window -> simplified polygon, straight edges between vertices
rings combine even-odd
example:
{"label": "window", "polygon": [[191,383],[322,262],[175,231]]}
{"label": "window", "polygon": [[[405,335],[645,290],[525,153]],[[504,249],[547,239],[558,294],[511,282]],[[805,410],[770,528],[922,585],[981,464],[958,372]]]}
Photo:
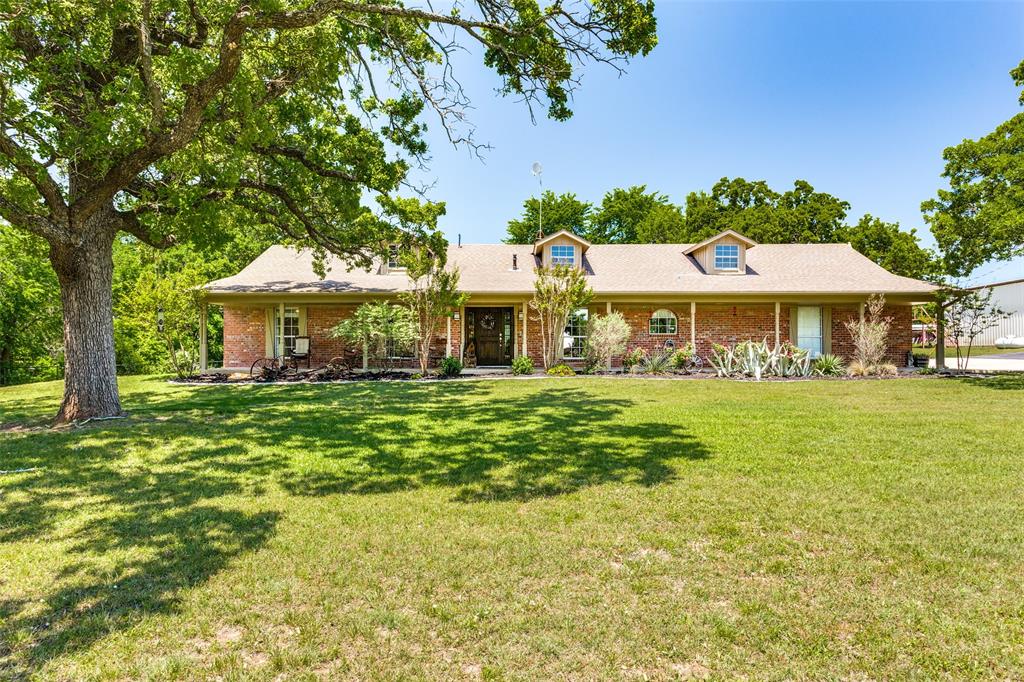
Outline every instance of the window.
{"label": "window", "polygon": [[810,352],[812,358],[821,355],[823,351],[823,337],[822,308],[815,306],[799,306],[797,313],[797,346]]}
{"label": "window", "polygon": [[585,308],[581,308],[570,314],[563,336],[563,358],[572,360],[576,360],[585,358],[586,330],[590,312]]}
{"label": "window", "polygon": [[387,266],[389,270],[404,269],[400,260],[400,251],[398,245],[389,245],[389,254]]}
{"label": "window", "polygon": [[275,352],[278,357],[288,356],[294,349],[295,345],[295,337],[299,335],[299,312],[298,308],[284,308],[283,346],[281,335],[282,330],[281,325],[281,307],[274,308],[274,344]]}
{"label": "window", "polygon": [[415,357],[415,344],[411,343],[404,345],[399,344],[393,339],[388,339],[385,348],[386,356],[390,359],[408,359]]}
{"label": "window", "polygon": [[552,266],[562,265],[575,266],[575,246],[569,245],[553,245],[551,248],[551,262]]}
{"label": "window", "polygon": [[677,333],[677,320],[675,315],[670,311],[666,309],[658,309],[652,316],[649,321],[649,333],[660,335],[673,335]]}
{"label": "window", "polygon": [[714,266],[716,270],[739,270],[739,246],[732,244],[720,244],[715,246],[715,255]]}

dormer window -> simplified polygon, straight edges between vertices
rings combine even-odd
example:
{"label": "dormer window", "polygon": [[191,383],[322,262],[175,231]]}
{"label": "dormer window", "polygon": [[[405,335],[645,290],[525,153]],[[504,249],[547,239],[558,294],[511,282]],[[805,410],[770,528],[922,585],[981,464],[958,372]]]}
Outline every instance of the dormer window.
{"label": "dormer window", "polygon": [[392,270],[398,270],[403,269],[400,258],[400,250],[398,245],[389,245],[389,253],[387,265],[389,271]]}
{"label": "dormer window", "polygon": [[715,270],[724,271],[735,271],[739,269],[739,246],[735,244],[717,244],[714,248],[714,264]]}
{"label": "dormer window", "polygon": [[575,265],[575,246],[571,245],[553,245],[551,248],[551,262],[552,266],[556,266],[560,265],[571,266]]}

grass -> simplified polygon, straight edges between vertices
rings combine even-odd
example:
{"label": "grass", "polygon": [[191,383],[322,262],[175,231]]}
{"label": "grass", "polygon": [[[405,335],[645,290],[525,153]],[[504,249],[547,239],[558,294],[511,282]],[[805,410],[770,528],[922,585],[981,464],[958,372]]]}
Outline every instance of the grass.
{"label": "grass", "polygon": [[[1024,352],[1024,349],[1002,348],[998,348],[994,346],[974,346],[971,350],[971,358],[975,358],[988,355],[1000,355]],[[913,350],[914,354],[924,354],[931,358],[935,358],[935,347],[919,347],[915,346]],[[956,348],[949,345],[946,349],[946,358],[956,358]],[[966,345],[962,351],[966,354]]]}
{"label": "grass", "polygon": [[[121,389],[132,418],[60,431],[43,429],[0,432],[0,469],[40,468],[0,477],[0,679],[477,679],[874,678],[1024,678],[1024,496],[1022,492],[1024,377],[993,378],[767,383],[582,378],[386,384],[182,387],[154,378],[125,378]],[[59,384],[0,389],[0,423],[36,423],[56,411]]]}

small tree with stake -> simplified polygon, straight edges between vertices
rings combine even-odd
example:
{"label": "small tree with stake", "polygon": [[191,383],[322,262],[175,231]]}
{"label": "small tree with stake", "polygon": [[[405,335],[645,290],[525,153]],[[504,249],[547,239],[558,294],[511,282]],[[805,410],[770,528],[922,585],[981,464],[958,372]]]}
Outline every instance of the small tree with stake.
{"label": "small tree with stake", "polygon": [[542,347],[542,357],[545,368],[550,368],[559,362],[562,349],[562,339],[570,313],[588,304],[593,296],[593,292],[587,284],[582,270],[567,265],[558,265],[551,268],[541,267],[536,269],[535,292],[529,306],[536,311],[540,327]]}
{"label": "small tree with stake", "polygon": [[331,330],[330,334],[362,347],[372,361],[373,366],[386,371],[392,369],[392,359],[395,349],[407,348],[413,344],[417,337],[417,327],[412,312],[407,308],[382,301],[364,303],[357,308],[352,317],[342,321]]}
{"label": "small tree with stake", "polygon": [[967,367],[975,340],[985,331],[999,324],[1008,314],[991,303],[993,293],[991,289],[977,290],[949,290],[942,292],[945,299],[944,318],[948,334],[952,337],[957,357],[957,368],[964,371]]}
{"label": "small tree with stake", "polygon": [[428,371],[430,347],[432,340],[438,332],[442,320],[450,316],[455,309],[463,305],[467,298],[466,294],[458,290],[460,276],[457,268],[445,269],[446,259],[442,248],[436,253],[427,249],[418,249],[402,257],[411,285],[411,290],[400,295],[400,299],[409,307],[417,323],[420,371],[424,373]]}

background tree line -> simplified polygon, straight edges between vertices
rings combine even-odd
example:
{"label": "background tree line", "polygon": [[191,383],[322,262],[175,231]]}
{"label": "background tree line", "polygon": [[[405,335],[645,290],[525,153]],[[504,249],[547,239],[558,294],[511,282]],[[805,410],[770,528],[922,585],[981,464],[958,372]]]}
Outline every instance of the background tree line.
{"label": "background tree line", "polygon": [[[546,235],[565,229],[597,244],[666,243],[695,243],[728,229],[737,231],[761,243],[826,243],[847,242],[876,263],[897,274],[915,278],[934,279],[943,273],[943,264],[936,253],[920,245],[915,230],[902,231],[898,223],[886,222],[867,213],[855,223],[847,222],[849,203],[825,192],[816,191],[808,181],[796,180],[792,189],[782,192],[774,190],[764,181],[749,181],[742,178],[721,178],[709,192],[699,191],[688,193],[684,206],[675,205],[663,194],[641,185],[610,190],[597,205],[579,199],[576,194],[545,191],[543,199],[543,229]],[[537,196],[524,200],[522,216],[508,222],[506,243],[530,243],[536,239],[539,222]]]}

